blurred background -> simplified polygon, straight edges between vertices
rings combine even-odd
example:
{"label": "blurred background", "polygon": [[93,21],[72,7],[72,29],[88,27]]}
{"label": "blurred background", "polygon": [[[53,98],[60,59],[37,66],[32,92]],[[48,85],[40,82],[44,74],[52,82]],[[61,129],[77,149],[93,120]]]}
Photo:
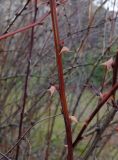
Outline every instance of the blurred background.
{"label": "blurred background", "polygon": [[[48,151],[48,160],[61,160],[65,159],[67,152],[65,134],[65,128],[59,97],[58,89],[55,87],[55,91],[51,97],[50,88],[51,86],[58,86],[58,77],[52,28],[51,18],[50,14],[46,14],[50,11],[50,8],[48,0],[37,0],[37,9],[35,9],[35,0],[30,1],[22,0],[0,0],[0,36],[17,30],[34,22],[34,13],[36,13],[35,21],[37,22],[44,17],[45,17],[42,23],[35,26],[33,34],[33,43],[31,49],[31,28],[13,35],[4,39],[0,40],[0,156],[2,160],[6,159],[3,153],[13,160],[15,159],[16,151],[17,147],[11,148],[16,144],[18,136],[21,112],[25,96],[25,105],[22,128],[22,135],[27,131],[20,143],[20,149],[19,160],[46,160],[46,154]],[[113,1],[105,0],[98,1],[88,0],[69,0],[65,1],[57,0],[57,10],[60,38],[62,45],[66,46],[71,51],[62,55],[65,84],[67,101],[70,115],[77,117],[78,123],[72,123],[73,139],[74,140],[82,126],[85,120],[98,104],[100,92],[106,92],[112,87],[112,72],[110,71],[106,72],[105,68],[102,64],[112,57],[114,60],[117,51],[118,37],[118,20],[117,14],[118,0],[111,0]],[[87,129],[84,134],[87,137],[74,149],[74,160],[118,160],[118,136],[117,113],[113,111],[111,102],[107,102],[93,120]],[[102,129],[100,134],[96,131],[96,127]],[[25,90],[26,82],[27,84],[27,89]],[[29,74],[28,71],[28,65],[29,67]],[[32,52],[30,57],[30,52]]]}

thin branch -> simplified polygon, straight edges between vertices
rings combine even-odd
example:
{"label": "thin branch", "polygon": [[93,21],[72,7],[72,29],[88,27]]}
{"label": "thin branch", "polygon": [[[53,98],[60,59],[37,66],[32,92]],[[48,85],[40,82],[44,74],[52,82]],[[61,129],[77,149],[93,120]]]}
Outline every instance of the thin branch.
{"label": "thin branch", "polygon": [[42,24],[45,19],[46,18],[47,18],[50,13],[51,12],[47,12],[46,14],[41,17],[39,21],[35,22],[32,23],[24,27],[22,27],[22,28],[12,32],[10,32],[0,36],[0,40],[2,40],[12,36],[18,33],[26,31],[38,25],[42,25]]}
{"label": "thin branch", "polygon": [[93,111],[89,117],[85,122],[78,135],[73,144],[73,148],[74,147],[79,143],[82,138],[82,136],[85,130],[91,121],[98,112],[102,107],[105,103],[110,97],[118,88],[118,84],[117,82],[107,94],[104,98],[98,105],[94,111]]}
{"label": "thin branch", "polygon": [[[19,140],[15,143],[13,147],[9,149],[7,153],[5,154],[4,154],[3,158],[6,154],[7,155],[14,150],[14,149],[21,141],[29,132],[29,131],[37,125],[43,122],[44,121],[48,120],[48,119],[60,116],[62,116],[62,113],[59,113],[59,114],[48,117],[45,118],[40,120],[33,124],[32,125],[32,126],[27,129],[23,134]],[[2,158],[0,158],[0,160],[2,160]]]}
{"label": "thin branch", "polygon": [[[34,26],[31,31],[31,36],[30,49],[28,57],[28,62],[26,74],[24,89],[23,102],[22,108],[20,116],[20,122],[19,127],[18,140],[20,139],[22,135],[23,121],[25,108],[26,104],[27,96],[28,83],[30,71],[30,68],[32,53],[34,41]],[[35,23],[37,14],[37,0],[35,0],[35,7],[34,5],[35,9],[33,21],[33,23]],[[18,143],[16,151],[16,158],[14,159],[18,160],[19,156],[20,145]]]}
{"label": "thin branch", "polygon": [[11,27],[18,18],[26,8],[30,1],[31,0],[27,0],[26,4],[24,5],[20,11],[15,14],[15,16],[10,23],[6,29],[3,34],[6,34]]}
{"label": "thin branch", "polygon": [[4,154],[0,152],[0,155],[4,157],[5,159],[6,160],[12,160]]}

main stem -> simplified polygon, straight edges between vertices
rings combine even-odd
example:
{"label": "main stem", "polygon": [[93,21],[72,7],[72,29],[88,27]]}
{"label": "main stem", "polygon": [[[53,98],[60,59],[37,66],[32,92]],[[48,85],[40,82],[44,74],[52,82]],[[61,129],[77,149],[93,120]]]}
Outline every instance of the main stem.
{"label": "main stem", "polygon": [[52,21],[52,26],[54,35],[54,39],[56,54],[56,58],[58,71],[59,85],[60,101],[61,101],[62,109],[63,114],[65,123],[66,133],[68,149],[67,160],[73,160],[73,153],[72,140],[71,127],[67,105],[65,93],[65,86],[64,81],[63,72],[62,57],[60,53],[61,48],[60,45],[60,40],[59,36],[58,23],[56,9],[56,1],[54,0],[50,0],[51,15]]}

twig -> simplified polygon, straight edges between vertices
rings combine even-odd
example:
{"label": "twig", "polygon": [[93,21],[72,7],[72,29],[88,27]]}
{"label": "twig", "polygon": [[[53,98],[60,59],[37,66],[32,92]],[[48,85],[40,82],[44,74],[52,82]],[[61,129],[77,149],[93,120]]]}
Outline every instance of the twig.
{"label": "twig", "polygon": [[[12,151],[21,141],[29,132],[30,130],[38,124],[51,118],[58,117],[56,116],[61,116],[62,114],[63,113],[59,113],[59,114],[48,117],[45,118],[40,120],[33,124],[32,125],[32,126],[27,129],[23,134],[19,140],[15,143],[13,147],[9,149],[9,151],[5,154],[3,155],[8,155],[11,151],[12,153]],[[1,160],[2,160],[2,158],[0,159]]]}
{"label": "twig", "polygon": [[46,18],[47,18],[50,13],[51,12],[47,12],[46,14],[41,17],[39,21],[35,22],[32,23],[24,27],[22,27],[22,28],[12,32],[10,32],[0,36],[0,40],[2,40],[12,36],[18,33],[26,31],[29,29],[30,29],[38,25],[42,25],[42,24],[45,19]]}
{"label": "twig", "polygon": [[116,83],[104,98],[98,105],[94,111],[93,111],[89,117],[85,122],[85,123],[81,129],[78,135],[73,144],[73,148],[74,147],[79,143],[82,138],[82,135],[85,130],[91,121],[101,108],[110,97],[118,88],[118,83]]}
{"label": "twig", "polygon": [[30,1],[31,0],[27,0],[26,4],[25,4],[21,10],[15,14],[15,16],[10,23],[6,29],[3,34],[6,34],[11,27],[17,19],[22,13],[26,8]]}
{"label": "twig", "polygon": [[[26,74],[24,89],[23,102],[22,108],[20,116],[20,122],[19,127],[18,140],[21,138],[22,134],[23,121],[25,108],[26,104],[27,96],[28,82],[30,72],[30,68],[32,53],[34,41],[34,26],[31,31],[31,36],[30,49],[28,58],[28,62]],[[35,0],[35,9],[33,23],[35,23],[37,14],[37,0]],[[20,146],[18,143],[16,151],[16,158],[14,159],[18,160],[19,154]]]}
{"label": "twig", "polygon": [[4,154],[0,152],[1,157],[2,156],[7,160],[12,160]]}

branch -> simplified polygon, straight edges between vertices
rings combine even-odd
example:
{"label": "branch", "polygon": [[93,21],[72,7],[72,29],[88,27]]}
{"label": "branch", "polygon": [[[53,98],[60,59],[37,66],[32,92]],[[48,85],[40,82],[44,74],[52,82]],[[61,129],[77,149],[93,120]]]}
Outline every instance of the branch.
{"label": "branch", "polygon": [[[23,134],[20,139],[16,142],[12,148],[10,148],[6,154],[2,155],[2,157],[6,157],[4,156],[8,157],[5,155],[7,155],[14,150],[14,149],[21,141],[30,131],[32,129],[37,125],[43,122],[44,121],[51,119],[49,118],[59,117],[57,116],[62,116],[62,113],[59,113],[59,114],[48,117],[44,117],[46,118],[40,120],[35,123],[31,124],[33,125],[27,129]],[[2,158],[0,158],[0,160],[2,160]]]}
{"label": "branch", "polygon": [[42,25],[42,24],[45,19],[46,18],[47,18],[50,13],[51,12],[47,12],[46,14],[41,17],[39,21],[35,22],[32,23],[24,27],[22,27],[22,28],[12,32],[5,34],[0,36],[0,40],[2,40],[12,36],[18,33],[26,31],[29,29],[30,29],[38,25]]}
{"label": "branch", "polygon": [[4,157],[5,159],[6,160],[12,160],[4,154],[0,152],[0,155]]}
{"label": "branch", "polygon": [[74,147],[79,143],[82,138],[82,135],[85,130],[91,121],[98,112],[102,107],[105,103],[110,97],[118,88],[118,83],[116,83],[104,98],[98,105],[94,111],[93,111],[89,117],[85,122],[78,135],[73,144],[73,148]]}
{"label": "branch", "polygon": [[6,29],[3,34],[6,34],[11,27],[17,19],[22,13],[26,8],[30,1],[31,0],[27,0],[26,4],[25,4],[21,10],[15,14],[15,16],[10,23]]}
{"label": "branch", "polygon": [[50,0],[51,16],[52,20],[52,24],[54,36],[55,47],[56,53],[57,66],[58,70],[59,86],[60,99],[62,107],[62,110],[64,118],[66,131],[67,140],[68,150],[67,160],[72,160],[73,158],[73,154],[72,141],[71,126],[69,116],[67,105],[65,93],[65,86],[64,82],[63,71],[62,58],[60,52],[61,51],[60,42],[58,26],[58,23],[56,9],[56,1],[54,0]]}
{"label": "branch", "polygon": [[[22,105],[20,117],[19,130],[18,136],[18,140],[20,139],[22,135],[23,125],[23,121],[25,108],[26,104],[27,96],[28,82],[30,72],[30,68],[32,53],[34,41],[34,26],[31,31],[31,38],[30,45],[30,49],[28,57],[28,62],[27,66],[26,75],[24,87],[23,103]],[[35,23],[37,14],[37,0],[35,0],[35,10],[34,14],[33,23]],[[16,150],[16,156],[15,160],[18,160],[19,156],[20,145],[18,143]]]}

